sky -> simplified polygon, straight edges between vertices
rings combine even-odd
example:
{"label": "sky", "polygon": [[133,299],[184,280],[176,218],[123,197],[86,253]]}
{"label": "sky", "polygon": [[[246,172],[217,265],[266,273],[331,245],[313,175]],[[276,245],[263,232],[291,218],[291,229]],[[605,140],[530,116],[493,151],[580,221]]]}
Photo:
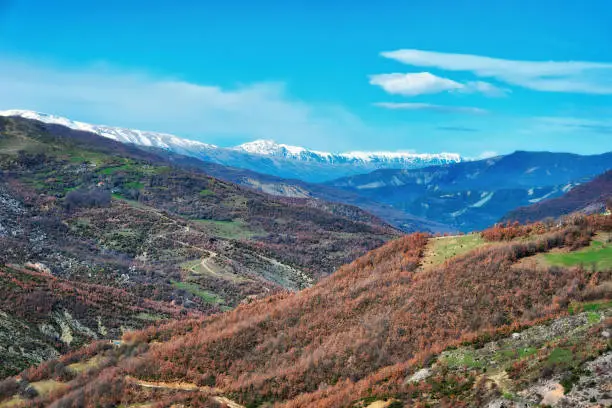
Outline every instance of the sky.
{"label": "sky", "polygon": [[121,0],[92,1],[60,0],[0,0],[0,109],[26,109],[59,115],[85,122],[165,132],[226,147],[261,138],[333,152],[357,150],[435,152],[454,152],[473,158],[524,150],[566,151],[587,154],[612,151],[612,0],[414,0],[410,1],[234,0],[213,1]]}

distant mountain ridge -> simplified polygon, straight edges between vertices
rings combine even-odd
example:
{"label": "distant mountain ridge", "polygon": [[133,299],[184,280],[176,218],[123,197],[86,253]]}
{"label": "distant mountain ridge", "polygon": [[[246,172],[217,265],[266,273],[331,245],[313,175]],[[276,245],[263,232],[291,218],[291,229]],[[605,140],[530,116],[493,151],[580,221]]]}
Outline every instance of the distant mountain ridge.
{"label": "distant mountain ridge", "polygon": [[434,165],[454,163],[463,161],[460,155],[453,153],[422,154],[406,152],[372,152],[358,151],[342,153],[332,153],[306,149],[302,147],[279,144],[271,140],[258,140],[251,142],[242,144],[231,149],[266,156],[272,156],[296,159],[296,160],[351,164],[360,163],[394,163],[399,165],[403,168],[415,167],[425,163],[428,165]]}
{"label": "distant mountain ridge", "polygon": [[600,212],[605,210],[607,202],[612,199],[612,169],[594,179],[584,184],[578,186],[572,189],[560,197],[536,203],[529,206],[517,208],[506,215],[503,220],[524,222],[531,221],[538,221],[550,217],[555,218],[577,212],[588,213]]}
{"label": "distant mountain ridge", "polygon": [[108,138],[125,143],[130,143],[142,146],[162,148],[173,152],[224,165],[248,169],[285,178],[297,178],[305,181],[318,182],[372,171],[383,168],[407,169],[461,162],[465,159],[454,153],[421,154],[408,152],[364,152],[332,153],[313,150],[301,147],[275,143],[270,140],[258,140],[230,148],[225,148],[164,133],[129,129],[117,127],[89,124],[54,115],[26,110],[0,110],[0,116],[18,116],[52,124],[58,124],[77,130],[89,131]]}
{"label": "distant mountain ridge", "polygon": [[612,153],[584,156],[569,153],[529,152],[519,151],[512,154],[477,161],[463,162],[449,165],[405,170],[380,170],[367,174],[348,177],[325,183],[331,187],[340,188],[356,193],[367,199],[385,203],[415,216],[449,225],[464,231],[482,229],[495,223],[507,213],[518,207],[530,205],[563,195],[576,186],[583,183],[612,168]]}

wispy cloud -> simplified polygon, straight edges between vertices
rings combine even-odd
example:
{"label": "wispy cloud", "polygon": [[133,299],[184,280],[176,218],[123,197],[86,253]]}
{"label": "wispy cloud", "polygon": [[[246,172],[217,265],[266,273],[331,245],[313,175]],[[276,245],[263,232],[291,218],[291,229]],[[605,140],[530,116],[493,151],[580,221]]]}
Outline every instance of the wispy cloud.
{"label": "wispy cloud", "polygon": [[395,51],[383,52],[382,56],[416,67],[430,67],[450,71],[464,71],[471,72],[480,78],[492,78],[510,84],[539,91],[596,94],[612,94],[612,63],[600,62],[565,61],[529,61],[509,60],[476,55],[444,53],[411,49],[403,49]]}
{"label": "wispy cloud", "polygon": [[444,131],[455,132],[471,132],[469,133],[475,132],[479,132],[479,129],[469,127],[459,126],[438,126],[436,129]]}
{"label": "wispy cloud", "polygon": [[370,76],[370,84],[382,87],[387,93],[408,96],[413,96],[425,94],[433,94],[443,92],[480,93],[490,96],[503,96],[507,91],[499,88],[489,83],[481,81],[472,81],[463,83],[434,75],[428,72],[422,72],[420,73],[398,73],[378,74]]}
{"label": "wispy cloud", "polygon": [[0,58],[0,109],[28,109],[68,116],[74,119],[96,123],[168,132],[213,143],[259,138],[270,138],[289,143],[300,143],[308,140],[310,145],[323,149],[340,149],[349,147],[354,140],[367,140],[378,134],[386,134],[384,129],[372,127],[362,122],[360,118],[342,106],[310,103],[291,98],[283,83],[254,83],[228,88],[213,85],[193,83],[173,78],[159,77],[140,72],[129,72],[102,65],[79,69],[45,66],[35,63]]}
{"label": "wispy cloud", "polygon": [[590,119],[571,117],[540,117],[536,119],[536,125],[545,128],[549,131],[564,132],[590,132],[609,135],[612,136],[612,119]]}
{"label": "wispy cloud", "polygon": [[384,102],[374,103],[375,106],[388,109],[399,110],[424,110],[442,113],[486,114],[488,112],[483,109],[475,107],[441,105],[426,103],[406,103]]}

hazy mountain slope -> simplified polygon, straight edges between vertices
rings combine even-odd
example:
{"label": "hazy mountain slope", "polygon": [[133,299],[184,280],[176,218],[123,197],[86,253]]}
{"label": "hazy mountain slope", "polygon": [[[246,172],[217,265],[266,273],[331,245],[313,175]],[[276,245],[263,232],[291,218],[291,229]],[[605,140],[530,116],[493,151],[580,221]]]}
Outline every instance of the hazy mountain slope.
{"label": "hazy mountain slope", "polygon": [[[239,168],[226,166],[172,153],[155,148],[147,148],[151,151],[168,158],[171,162],[184,167],[202,170],[211,176],[280,197],[297,198],[314,198],[327,201],[326,207],[333,203],[334,211],[339,211],[346,216],[351,217],[356,221],[368,219],[373,215],[379,219],[376,223],[386,222],[406,232],[449,232],[455,230],[452,227],[433,221],[418,217],[395,208],[387,204],[366,198],[354,192],[318,183],[311,183],[295,179],[286,179]],[[310,200],[309,204],[318,205],[319,200]],[[354,210],[356,206],[364,211],[358,212]]]}
{"label": "hazy mountain slope", "polygon": [[[195,398],[222,398],[245,406],[336,407],[382,406],[478,406],[494,403],[512,404],[518,393],[528,407],[544,403],[545,393],[537,393],[540,382],[560,383],[568,389],[582,380],[596,402],[606,400],[596,376],[582,369],[589,361],[605,370],[610,345],[609,328],[611,270],[595,274],[576,268],[555,267],[527,262],[532,258],[543,256],[548,250],[575,252],[588,245],[595,230],[601,237],[612,233],[612,217],[594,216],[556,227],[538,226],[502,228],[483,234],[483,239],[503,239],[508,241],[485,241],[470,251],[447,257],[444,263],[425,268],[420,266],[431,249],[448,238],[429,238],[421,233],[397,239],[353,262],[311,288],[292,294],[282,294],[244,305],[231,312],[201,320],[178,322],[126,336],[124,349],[105,355],[114,359],[112,363],[101,363],[87,377],[87,386],[79,376],[53,397],[44,397],[33,404],[70,404],[80,397],[81,405],[143,403],[154,401],[191,401]],[[589,311],[542,326],[543,318],[558,318],[569,313]],[[508,337],[512,333],[535,325],[534,329]],[[102,394],[97,389],[112,388],[113,394]],[[438,359],[434,366],[424,371],[418,371]],[[151,394],[147,387],[156,387],[158,394]]]}
{"label": "hazy mountain slope", "polygon": [[73,129],[91,132],[117,141],[149,147],[163,148],[173,152],[224,165],[252,170],[285,178],[294,178],[314,182],[329,180],[340,177],[368,172],[381,168],[416,168],[432,165],[458,162],[463,159],[458,155],[450,153],[430,154],[419,154],[399,152],[368,152],[332,153],[309,150],[301,147],[278,144],[271,141],[259,140],[231,148],[222,148],[212,145],[162,133],[88,124],[53,115],[23,110],[0,111],[0,116],[18,116],[47,123],[63,125]]}
{"label": "hazy mountain slope", "polygon": [[606,205],[606,201],[612,199],[612,171],[608,171],[592,180],[574,188],[560,197],[547,200],[525,207],[518,208],[510,212],[503,217],[503,220],[526,222],[527,221],[537,221],[549,217],[555,218],[575,212],[583,212],[588,213],[605,211]]}
{"label": "hazy mountain slope", "polygon": [[413,215],[453,226],[464,231],[482,229],[496,222],[505,214],[515,208],[562,195],[576,185],[587,181],[612,167],[612,153],[589,156],[560,153],[534,152],[517,152],[512,154],[484,160],[412,170],[380,170],[372,173],[335,180],[326,184],[336,188],[342,188],[374,201],[381,201]]}

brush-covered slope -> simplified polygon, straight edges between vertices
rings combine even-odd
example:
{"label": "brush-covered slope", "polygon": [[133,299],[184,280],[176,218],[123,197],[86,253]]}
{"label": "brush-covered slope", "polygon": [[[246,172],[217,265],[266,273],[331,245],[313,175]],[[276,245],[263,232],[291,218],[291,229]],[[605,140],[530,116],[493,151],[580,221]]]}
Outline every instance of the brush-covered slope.
{"label": "brush-covered slope", "polygon": [[125,331],[141,328],[149,325],[156,320],[179,318],[186,312],[183,308],[163,302],[153,301],[140,297],[123,289],[101,285],[70,281],[52,276],[48,271],[42,270],[39,265],[28,264],[25,268],[10,266],[0,266],[0,359],[3,363],[0,367],[0,377],[8,376],[29,367],[57,357],[71,349],[79,348],[97,339],[120,339]]}
{"label": "brush-covered slope", "polygon": [[[559,384],[569,394],[574,383],[594,388],[589,398],[605,402],[604,383],[586,368],[605,370],[609,355],[609,313],[612,282],[611,269],[585,270],[578,264],[558,267],[536,259],[551,254],[567,254],[588,250],[605,257],[599,246],[591,248],[593,240],[609,242],[612,218],[603,216],[573,219],[555,227],[542,224],[520,227],[497,227],[475,237],[432,238],[420,233],[403,237],[361,257],[311,288],[292,294],[280,294],[245,305],[223,315],[177,322],[125,336],[122,348],[99,355],[90,373],[65,379],[55,392],[30,401],[31,406],[63,406],[77,403],[86,406],[159,402],[159,407],[179,403],[191,406],[225,406],[354,407],[425,406],[511,406],[522,397],[527,406],[546,403],[536,387]],[[32,381],[54,380],[45,366],[23,374]],[[27,388],[28,384],[12,383],[4,387]],[[4,395],[22,401],[15,391]],[[568,311],[577,316],[567,321]],[[534,327],[516,335],[511,333]]]}
{"label": "brush-covered slope", "polygon": [[[397,231],[357,208],[307,199],[276,198],[212,178],[201,171],[176,165],[164,157],[88,133],[17,118],[0,118],[0,265],[13,265],[5,271],[7,278],[0,282],[0,293],[9,294],[28,268],[33,268],[67,284],[82,285],[81,291],[91,290],[93,297],[105,288],[118,296],[125,292],[137,304],[152,300],[173,309],[208,314],[230,309],[248,299],[285,290],[296,290],[307,287],[339,266],[399,235]],[[49,346],[57,353],[66,351],[94,337],[118,337],[117,324],[133,330],[171,315],[145,309],[104,318],[104,305],[85,303],[74,310],[60,306],[50,308],[46,321],[38,319],[36,310],[26,307],[18,317],[3,303],[4,320],[0,323],[0,354],[10,353],[14,362],[4,373],[12,372],[49,354]],[[63,328],[55,316],[65,316],[65,311],[78,323],[65,323],[74,328],[81,325],[86,334],[73,342],[55,339],[53,333],[61,333]],[[59,292],[47,291],[43,298],[48,305],[62,305]],[[101,316],[107,335],[101,335],[94,316]],[[79,319],[86,314],[86,323]]]}
{"label": "brush-covered slope", "polygon": [[560,197],[547,200],[525,207],[519,208],[510,212],[504,216],[504,220],[524,222],[541,220],[549,217],[556,218],[576,212],[592,213],[605,211],[607,205],[612,208],[612,175],[612,171],[608,171],[589,182],[576,187]]}
{"label": "brush-covered slope", "polygon": [[408,170],[381,170],[368,174],[349,177],[327,183],[327,185],[356,193],[367,199],[385,203],[407,213],[454,227],[465,232],[483,229],[495,223],[507,213],[519,207],[538,203],[549,198],[559,197],[577,185],[586,182],[612,168],[612,153],[588,156],[563,153],[535,152],[516,152],[512,154],[483,160]]}

